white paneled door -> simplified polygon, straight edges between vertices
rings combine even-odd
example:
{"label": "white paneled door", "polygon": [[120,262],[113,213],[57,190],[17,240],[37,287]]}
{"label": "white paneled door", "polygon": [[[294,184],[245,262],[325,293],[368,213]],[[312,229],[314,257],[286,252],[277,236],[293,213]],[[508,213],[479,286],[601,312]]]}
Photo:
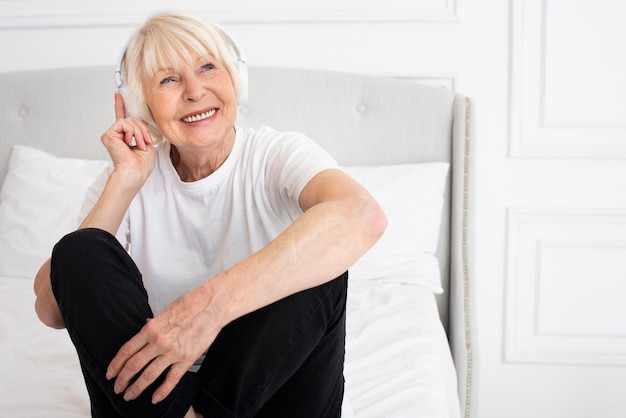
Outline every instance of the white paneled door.
{"label": "white paneled door", "polygon": [[492,401],[485,400],[483,412],[494,418],[499,412],[511,417],[626,417],[626,403],[619,388],[626,383],[626,194],[626,54],[621,52],[626,34],[623,18],[626,13],[626,3],[618,0],[512,0],[510,4],[510,57],[508,151],[504,164],[507,180],[499,203],[506,214],[504,282],[503,354],[486,365],[483,374],[491,377],[483,389],[492,392]]}

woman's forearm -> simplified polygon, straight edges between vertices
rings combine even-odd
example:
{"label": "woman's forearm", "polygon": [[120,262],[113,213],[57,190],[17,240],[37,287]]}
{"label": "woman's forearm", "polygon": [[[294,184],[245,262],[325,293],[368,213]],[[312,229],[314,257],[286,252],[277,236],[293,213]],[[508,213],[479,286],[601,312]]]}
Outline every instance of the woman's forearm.
{"label": "woman's forearm", "polygon": [[375,201],[368,196],[357,195],[316,205],[307,211],[278,237],[261,250],[203,285],[210,295],[211,309],[215,315],[215,309],[225,316],[220,321],[223,325],[241,316],[295,293],[327,282],[343,273],[379,239],[387,224],[385,215]]}
{"label": "woman's forearm", "polygon": [[[115,236],[130,204],[140,187],[135,185],[137,182],[129,178],[124,178],[124,173],[114,170],[109,177],[102,193],[92,209],[81,223],[79,228],[96,228],[104,230]],[[144,184],[142,180],[140,184]]]}

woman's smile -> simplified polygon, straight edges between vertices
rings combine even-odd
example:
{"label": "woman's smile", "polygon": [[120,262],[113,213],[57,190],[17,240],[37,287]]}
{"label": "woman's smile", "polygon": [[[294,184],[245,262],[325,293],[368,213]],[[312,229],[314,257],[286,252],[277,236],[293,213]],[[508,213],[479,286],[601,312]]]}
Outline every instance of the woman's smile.
{"label": "woman's smile", "polygon": [[202,121],[210,118],[214,116],[217,110],[216,109],[212,109],[210,110],[204,111],[200,113],[193,114],[182,118],[182,121],[186,123],[192,123]]}

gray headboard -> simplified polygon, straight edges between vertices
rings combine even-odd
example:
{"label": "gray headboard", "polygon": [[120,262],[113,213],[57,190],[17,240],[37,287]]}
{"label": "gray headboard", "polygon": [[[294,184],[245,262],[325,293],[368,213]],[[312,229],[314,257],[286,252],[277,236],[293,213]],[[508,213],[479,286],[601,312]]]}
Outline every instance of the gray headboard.
{"label": "gray headboard", "polygon": [[[239,124],[251,126],[268,125],[279,130],[292,130],[304,132],[323,146],[343,165],[374,165],[434,161],[449,161],[451,167],[438,252],[446,293],[438,300],[442,320],[446,326],[459,379],[459,392],[465,417],[475,416],[476,391],[472,371],[476,366],[476,332],[473,301],[474,280],[472,270],[474,139],[474,108],[471,100],[440,87],[426,86],[405,80],[313,70],[253,67],[249,71],[249,103],[240,108]],[[12,144],[24,144],[40,148],[59,156],[89,158],[108,158],[99,140],[100,136],[113,121],[113,66],[42,70],[0,74],[0,181],[5,175]]]}

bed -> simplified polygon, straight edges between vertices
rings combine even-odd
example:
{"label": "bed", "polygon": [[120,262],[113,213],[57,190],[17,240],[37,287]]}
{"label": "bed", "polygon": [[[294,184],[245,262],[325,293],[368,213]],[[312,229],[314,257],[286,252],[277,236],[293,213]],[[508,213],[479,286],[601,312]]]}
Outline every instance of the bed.
{"label": "bed", "polygon": [[[408,80],[318,70],[256,67],[249,68],[249,101],[240,108],[238,125],[302,131],[326,148],[348,172],[374,193],[389,217],[389,226],[381,241],[350,270],[345,372],[346,390],[344,417],[475,417],[477,389],[473,373],[477,366],[476,331],[473,302],[472,243],[473,230],[474,112],[472,100],[442,87],[422,85]],[[58,238],[73,228],[83,193],[107,162],[99,136],[113,121],[113,67],[100,66],[0,73],[0,183],[0,371],[0,415],[18,417],[56,416],[69,418],[89,416],[89,404],[75,352],[65,332],[48,329],[37,321],[33,308],[32,278]]]}

